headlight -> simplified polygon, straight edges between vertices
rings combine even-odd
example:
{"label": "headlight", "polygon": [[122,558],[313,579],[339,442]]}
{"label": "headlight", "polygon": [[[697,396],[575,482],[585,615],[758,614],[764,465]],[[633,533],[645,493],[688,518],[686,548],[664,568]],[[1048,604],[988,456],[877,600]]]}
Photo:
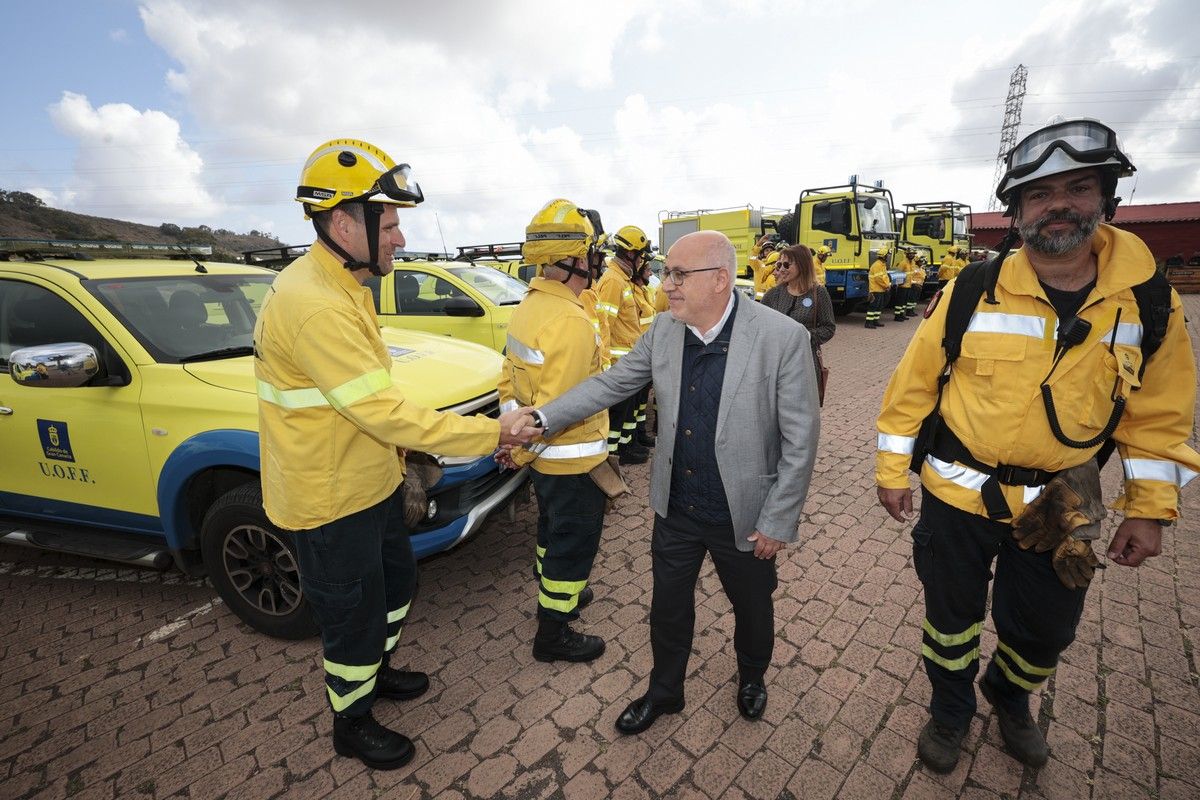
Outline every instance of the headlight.
{"label": "headlight", "polygon": [[428,506],[426,514],[426,520],[431,521],[436,517],[438,510],[438,505],[436,500],[428,500]]}

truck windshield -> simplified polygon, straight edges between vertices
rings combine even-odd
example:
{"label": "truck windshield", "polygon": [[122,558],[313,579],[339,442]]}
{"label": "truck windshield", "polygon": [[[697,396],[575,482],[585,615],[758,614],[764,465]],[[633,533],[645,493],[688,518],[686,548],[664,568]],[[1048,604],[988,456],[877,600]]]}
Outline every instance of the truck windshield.
{"label": "truck windshield", "polygon": [[858,200],[859,223],[861,232],[892,233],[892,215],[890,205],[886,199],[879,197],[864,197],[860,196]]}
{"label": "truck windshield", "polygon": [[493,303],[498,306],[519,304],[529,287],[524,283],[497,269],[483,266],[470,266],[468,267],[452,267],[447,270],[481,293],[482,293]]}
{"label": "truck windshield", "polygon": [[257,315],[275,276],[269,274],[219,275],[208,274],[96,280],[88,284],[90,291],[122,321],[128,329],[157,361],[164,363],[180,363],[198,355],[227,350],[231,356],[239,354],[239,349],[253,347],[253,333]]}

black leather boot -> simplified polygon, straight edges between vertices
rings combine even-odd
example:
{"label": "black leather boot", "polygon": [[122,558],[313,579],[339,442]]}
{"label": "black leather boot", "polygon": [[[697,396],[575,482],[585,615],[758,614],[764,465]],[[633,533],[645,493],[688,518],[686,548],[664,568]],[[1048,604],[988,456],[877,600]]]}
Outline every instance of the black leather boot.
{"label": "black leather boot", "polygon": [[649,460],[650,454],[649,449],[634,442],[623,445],[619,448],[619,464],[623,465],[632,464],[642,464]]}
{"label": "black leather boot", "polygon": [[381,725],[369,713],[362,717],[350,717],[335,715],[333,729],[334,750],[341,756],[357,758],[370,768],[384,770],[398,769],[408,763],[413,757],[415,749],[410,739]]}
{"label": "black leather boot", "polygon": [[952,772],[957,764],[962,751],[961,745],[967,731],[966,727],[959,729],[951,727],[931,718],[920,733],[918,744],[918,754],[921,761],[934,772],[944,774]]}
{"label": "black leather boot", "polygon": [[577,607],[576,605],[577,610],[582,610],[591,603],[594,598],[594,593],[591,587],[586,587],[578,594]]}
{"label": "black leather boot", "polygon": [[983,695],[996,711],[1000,732],[1009,753],[1017,760],[1026,765],[1037,768],[1044,766],[1048,761],[1049,749],[1044,737],[1034,721],[1027,707],[1020,712],[1011,711],[998,702],[995,690],[990,686],[985,677],[980,683],[980,688]]}
{"label": "black leather boot", "polygon": [[534,640],[532,652],[535,660],[543,662],[563,661],[574,662],[586,662],[594,660],[605,652],[605,642],[600,637],[582,634],[572,629],[568,623],[539,618],[539,631]]}
{"label": "black leather boot", "polygon": [[429,689],[429,680],[426,673],[398,670],[385,666],[376,675],[376,690],[377,696],[390,699],[403,700],[413,699],[424,694]]}

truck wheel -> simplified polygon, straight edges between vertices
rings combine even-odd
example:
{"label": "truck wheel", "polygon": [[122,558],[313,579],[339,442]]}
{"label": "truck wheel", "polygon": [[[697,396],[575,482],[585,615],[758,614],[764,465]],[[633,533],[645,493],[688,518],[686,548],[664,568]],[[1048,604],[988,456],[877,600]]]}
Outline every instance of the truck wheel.
{"label": "truck wheel", "polygon": [[316,634],[318,630],[300,587],[298,561],[289,535],[279,530],[268,519],[263,511],[261,489],[257,483],[248,483],[235,488],[218,498],[205,515],[201,529],[201,552],[211,582],[219,595],[235,614],[257,631],[281,639],[296,640],[308,638]]}
{"label": "truck wheel", "polygon": [[854,299],[841,302],[834,306],[834,310],[835,316],[840,317],[848,315],[856,310],[860,303],[860,299]]}

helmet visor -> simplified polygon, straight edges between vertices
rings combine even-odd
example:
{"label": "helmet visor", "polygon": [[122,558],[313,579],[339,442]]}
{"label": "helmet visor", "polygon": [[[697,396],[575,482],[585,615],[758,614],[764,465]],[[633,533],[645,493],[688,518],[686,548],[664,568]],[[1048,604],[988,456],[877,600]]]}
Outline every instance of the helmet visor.
{"label": "helmet visor", "polygon": [[1055,150],[1062,150],[1079,164],[1100,164],[1114,158],[1126,169],[1132,170],[1132,165],[1121,151],[1116,133],[1109,127],[1093,120],[1072,120],[1034,132],[1015,146],[1008,156],[1008,180],[1022,177],[1037,170],[1051,155]]}
{"label": "helmet visor", "polygon": [[382,194],[389,199],[397,202],[414,205],[423,202],[424,198],[419,185],[412,177],[410,164],[400,164],[380,176],[377,180],[370,194]]}

